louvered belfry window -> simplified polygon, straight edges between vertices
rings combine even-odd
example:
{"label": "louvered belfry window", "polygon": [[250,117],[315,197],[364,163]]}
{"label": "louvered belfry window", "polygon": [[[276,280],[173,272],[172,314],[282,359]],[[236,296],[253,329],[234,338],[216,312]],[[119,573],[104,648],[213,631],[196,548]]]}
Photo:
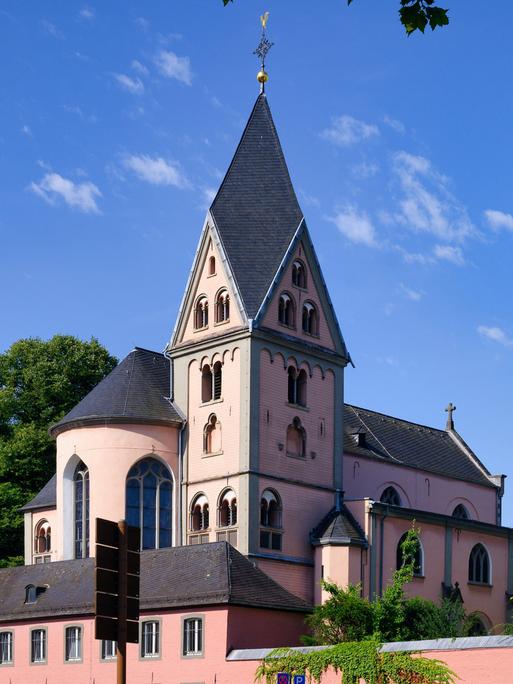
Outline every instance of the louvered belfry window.
{"label": "louvered belfry window", "polygon": [[213,373],[213,399],[217,400],[221,399],[222,393],[222,365],[219,361],[214,364]]}

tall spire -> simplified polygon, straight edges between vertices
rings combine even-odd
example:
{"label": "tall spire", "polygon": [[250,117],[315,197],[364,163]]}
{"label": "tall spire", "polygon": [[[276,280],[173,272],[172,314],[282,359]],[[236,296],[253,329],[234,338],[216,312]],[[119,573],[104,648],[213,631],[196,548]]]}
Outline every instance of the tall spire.
{"label": "tall spire", "polygon": [[270,13],[267,10],[260,18],[262,29],[261,39],[259,44],[253,54],[256,54],[259,58],[261,62],[261,68],[257,75],[257,79],[261,85],[260,89],[260,93],[265,93],[265,84],[268,80],[269,77],[265,70],[265,59],[269,51],[274,44],[267,39],[266,32],[266,27]]}

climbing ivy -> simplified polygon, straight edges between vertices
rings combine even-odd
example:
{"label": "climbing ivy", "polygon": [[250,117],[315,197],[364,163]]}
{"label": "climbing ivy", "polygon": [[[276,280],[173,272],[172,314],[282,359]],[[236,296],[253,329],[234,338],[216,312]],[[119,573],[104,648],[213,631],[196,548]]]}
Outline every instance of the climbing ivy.
{"label": "climbing ivy", "polygon": [[456,675],[441,661],[434,659],[428,659],[412,653],[393,653],[381,652],[379,643],[372,640],[359,642],[347,642],[312,652],[306,653],[289,649],[275,649],[263,660],[256,672],[255,680],[269,684],[275,684],[277,673],[286,672],[291,675],[300,674],[307,674],[310,682],[320,684],[323,674],[332,669],[341,676],[341,684],[357,684],[361,679],[368,684],[453,684],[456,680]]}

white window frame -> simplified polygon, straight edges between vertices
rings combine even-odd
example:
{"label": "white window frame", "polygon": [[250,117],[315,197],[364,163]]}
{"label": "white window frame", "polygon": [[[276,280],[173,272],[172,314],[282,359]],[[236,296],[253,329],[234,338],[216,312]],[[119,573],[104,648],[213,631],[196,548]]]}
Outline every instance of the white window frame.
{"label": "white window frame", "polygon": [[[141,621],[140,634],[140,643],[139,656],[141,660],[154,659],[161,659],[161,639],[162,637],[161,622],[160,618],[146,618]],[[149,636],[151,643],[151,650],[146,651],[145,631],[146,625],[154,625],[152,632]]]}
{"label": "white window frame", "polygon": [[[2,630],[0,633],[0,667],[5,666],[10,666],[14,665],[14,630]],[[3,658],[4,647],[7,651],[7,658]],[[1,643],[4,636],[7,637],[6,644]]]}
{"label": "white window frame", "polygon": [[100,643],[100,660],[103,662],[109,662],[117,659],[117,642],[115,641],[102,639]]}
{"label": "white window frame", "polygon": [[[71,624],[64,626],[64,663],[81,663],[83,659],[83,625]],[[72,634],[71,630],[74,630],[73,634],[76,635],[72,643],[72,638],[68,638],[68,633]]]}
{"label": "white window frame", "polygon": [[[181,657],[185,659],[196,658],[203,658],[205,651],[205,616],[202,614],[190,614],[182,617],[182,628],[181,633],[182,635],[181,642],[182,640]],[[193,642],[193,647],[189,648],[191,638]],[[190,624],[194,629],[189,629]]]}
{"label": "white window frame", "polygon": [[[47,651],[47,627],[35,627],[30,629],[29,650],[29,660],[31,665],[43,665],[47,663],[48,654]],[[39,643],[40,648],[42,643],[42,657],[35,658],[34,647],[34,633],[39,632],[42,634],[42,638]]]}

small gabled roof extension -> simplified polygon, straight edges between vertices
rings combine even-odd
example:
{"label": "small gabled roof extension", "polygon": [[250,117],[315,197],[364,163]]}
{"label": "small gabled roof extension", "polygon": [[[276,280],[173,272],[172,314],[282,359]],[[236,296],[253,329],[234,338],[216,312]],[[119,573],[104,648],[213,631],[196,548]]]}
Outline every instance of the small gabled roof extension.
{"label": "small gabled roof extension", "polygon": [[210,209],[214,222],[240,293],[248,318],[254,318],[270,286],[291,241],[303,218],[291,181],[281,146],[265,94],[259,94],[230,166]]}
{"label": "small gabled roof extension", "polygon": [[20,510],[22,512],[34,511],[40,509],[50,509],[56,507],[56,477],[55,473],[33,499],[23,506]]}
{"label": "small gabled roof extension", "polygon": [[346,506],[343,503],[340,509],[334,508],[326,515],[311,533],[310,537],[313,544],[334,544],[366,546],[367,543],[364,531]]}
{"label": "small gabled roof extension", "polygon": [[[141,553],[141,584],[140,599],[141,609],[156,611],[163,609],[226,604],[300,612],[308,612],[311,608],[306,602],[290,593],[265,574],[226,542],[145,551]],[[16,567],[0,570],[0,622],[6,621],[77,615],[92,615],[94,611],[94,558]],[[39,593],[37,603],[25,604],[25,588],[30,584],[45,589]]]}
{"label": "small gabled roof extension", "polygon": [[[346,404],[344,408],[344,452],[380,459],[393,464],[406,466],[448,477],[490,487],[498,487],[487,469],[464,443],[456,432],[437,429],[414,423],[373,411]],[[365,435],[365,440],[355,440],[356,431]]]}
{"label": "small gabled roof extension", "polygon": [[77,426],[109,423],[140,423],[182,425],[182,417],[168,397],[170,393],[170,364],[163,354],[136,347],[99,384],[62,419],[50,428],[50,433],[53,437],[66,430]]}

